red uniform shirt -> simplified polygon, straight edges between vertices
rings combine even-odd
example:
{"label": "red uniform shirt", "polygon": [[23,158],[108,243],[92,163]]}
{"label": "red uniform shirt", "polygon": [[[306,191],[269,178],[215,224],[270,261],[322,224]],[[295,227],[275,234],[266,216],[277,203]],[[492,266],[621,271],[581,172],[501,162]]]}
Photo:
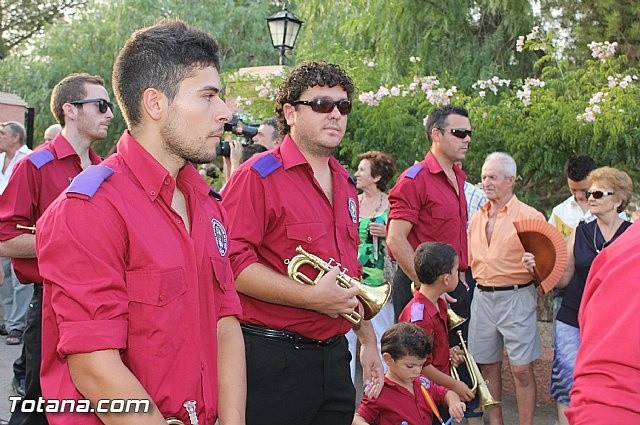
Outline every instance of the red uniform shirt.
{"label": "red uniform shirt", "polygon": [[399,219],[410,222],[413,226],[408,236],[408,240],[414,250],[422,243],[429,241],[447,243],[453,246],[457,253],[459,261],[459,270],[464,271],[468,268],[467,237],[466,229],[467,221],[467,207],[464,189],[465,173],[458,167],[453,167],[457,180],[459,196],[455,191],[441,166],[433,154],[429,151],[424,160],[404,171],[389,194],[390,211],[388,220]]}
{"label": "red uniform shirt", "polygon": [[[188,164],[181,169],[176,180],[125,131],[118,145],[118,153],[108,158],[102,165],[89,168],[76,178],[68,191],[54,202],[37,224],[37,246],[44,283],[41,386],[44,398],[83,398],[71,382],[66,355],[112,349],[120,350],[123,362],[139,380],[165,417],[175,416],[189,424],[183,402],[194,399],[201,424],[213,424],[217,415],[217,347],[216,328],[219,317],[241,314],[229,260],[224,211],[196,169]],[[170,208],[176,183],[185,197],[191,230],[187,232],[181,217]],[[72,415],[50,414],[50,425],[76,423],[101,424],[95,415]]]}
{"label": "red uniform shirt", "polygon": [[427,390],[437,405],[443,405],[445,395],[449,390],[432,382],[421,376],[413,381],[413,395],[407,389],[385,377],[384,386],[378,398],[371,399],[364,395],[357,412],[361,416],[369,423],[374,423],[378,425],[399,425],[404,421],[411,425],[426,424],[431,424],[433,415],[425,400],[421,390],[421,379],[428,383],[429,387]]}
{"label": "red uniform shirt", "polygon": [[428,356],[426,364],[431,364],[437,369],[445,374],[450,375],[450,356],[447,321],[447,303],[439,297],[437,310],[430,300],[421,293],[415,290],[413,299],[407,304],[398,318],[398,322],[410,322],[415,324],[424,330],[426,334],[432,336],[433,346],[432,353]]}
{"label": "red uniform shirt", "polygon": [[[231,261],[235,276],[239,275],[246,267],[254,263],[260,263],[282,274],[286,274],[287,266],[284,261],[297,255],[295,248],[299,246],[326,261],[332,258],[348,269],[347,274],[356,278],[360,278],[361,268],[357,258],[358,234],[358,204],[355,183],[347,171],[331,156],[329,163],[332,172],[333,194],[333,208],[314,176],[312,169],[292,139],[287,136],[281,145],[270,151],[252,158],[233,173],[223,192],[223,204],[230,215]],[[239,293],[242,305],[244,322],[276,329],[286,329],[310,338],[322,340],[348,332],[353,325],[341,316],[335,319],[314,311],[269,303]]]}
{"label": "red uniform shirt", "polygon": [[[25,230],[16,229],[16,225],[33,226],[48,207],[62,191],[68,187],[74,177],[82,171],[81,160],[74,149],[62,134],[58,134],[53,140],[44,144],[16,164],[8,185],[2,195],[2,202],[0,202],[0,240],[5,241],[25,233]],[[36,258],[14,258],[13,262],[15,273],[21,283],[41,283],[42,279],[38,271],[38,262]],[[89,155],[92,164],[98,164],[102,159],[90,148]]]}
{"label": "red uniform shirt", "polygon": [[638,308],[640,304],[640,224],[635,223],[614,242],[599,253],[592,264],[582,299],[579,315],[580,335],[580,346],[576,361],[570,407],[565,413],[572,425],[640,424],[640,327],[634,325],[638,320]]}

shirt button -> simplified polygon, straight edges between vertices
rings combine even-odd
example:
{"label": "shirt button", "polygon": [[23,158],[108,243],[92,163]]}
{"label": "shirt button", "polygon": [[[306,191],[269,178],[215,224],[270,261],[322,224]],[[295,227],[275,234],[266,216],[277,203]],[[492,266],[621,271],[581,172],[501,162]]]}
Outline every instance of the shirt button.
{"label": "shirt button", "polygon": [[160,294],[159,296],[159,300],[162,301],[164,301],[165,297],[165,296],[164,294]]}
{"label": "shirt button", "polygon": [[312,241],[312,239],[309,235],[309,237],[307,237],[307,241],[310,242]]}
{"label": "shirt button", "polygon": [[203,363],[201,363],[201,370],[204,371],[205,369],[205,364]]}
{"label": "shirt button", "polygon": [[151,196],[155,196],[156,194],[156,192],[155,191],[150,191],[149,193]]}
{"label": "shirt button", "polygon": [[170,177],[167,176],[164,180],[164,185],[169,185],[170,183]]}

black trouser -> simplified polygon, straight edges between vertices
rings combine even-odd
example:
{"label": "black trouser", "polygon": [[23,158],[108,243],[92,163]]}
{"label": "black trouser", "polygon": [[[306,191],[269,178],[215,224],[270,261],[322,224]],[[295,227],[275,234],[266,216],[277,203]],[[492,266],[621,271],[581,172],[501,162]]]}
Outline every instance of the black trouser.
{"label": "black trouser", "polygon": [[296,349],[293,343],[248,334],[243,332],[245,344],[247,369],[247,404],[246,425],[351,425],[355,409],[355,389],[351,379],[349,362],[351,358],[346,340],[343,336],[328,346],[298,344]]}
{"label": "black trouser", "polygon": [[19,382],[26,379],[26,363],[25,344],[23,344],[20,356],[14,361],[13,366],[13,370],[15,379]]}
{"label": "black trouser", "polygon": [[399,265],[394,275],[392,289],[392,299],[394,310],[394,322],[397,322],[399,316],[404,308],[412,298],[411,281],[407,275],[402,270]]}
{"label": "black trouser", "polygon": [[[34,290],[31,302],[27,314],[25,331],[23,337],[24,348],[26,363],[26,370],[25,395],[24,399],[29,400],[34,400],[36,404],[42,395],[40,384],[41,342],[42,318],[42,306],[43,284],[34,284]],[[48,425],[45,413],[31,412],[21,412],[21,405],[22,401],[17,403],[16,411],[12,413],[9,423],[11,425]]]}

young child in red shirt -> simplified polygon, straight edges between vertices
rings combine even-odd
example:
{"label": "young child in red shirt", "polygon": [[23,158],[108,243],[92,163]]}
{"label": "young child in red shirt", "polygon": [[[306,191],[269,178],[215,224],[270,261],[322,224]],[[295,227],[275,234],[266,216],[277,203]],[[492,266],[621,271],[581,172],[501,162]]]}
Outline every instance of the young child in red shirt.
{"label": "young child in red shirt", "polygon": [[474,394],[464,382],[453,378],[450,374],[451,362],[456,366],[463,361],[463,357],[458,354],[457,347],[449,348],[447,313],[447,302],[441,298],[442,294],[455,290],[458,283],[458,258],[455,250],[451,245],[437,242],[426,242],[417,247],[414,259],[414,264],[420,285],[413,298],[404,309],[399,317],[398,322],[410,322],[420,326],[433,340],[433,350],[422,370],[422,374],[437,384],[453,390],[464,401],[469,401],[474,398]]}
{"label": "young child in red shirt", "polygon": [[450,415],[458,422],[462,421],[464,414],[465,406],[456,393],[431,382],[425,377],[421,375],[422,368],[431,350],[431,341],[421,328],[410,323],[398,323],[391,326],[383,335],[381,339],[381,349],[383,358],[388,367],[384,380],[384,386],[378,398],[370,399],[365,394],[354,418],[352,425],[366,425],[374,423],[378,425],[396,425],[405,424],[410,425],[431,424],[434,413],[424,396],[420,386],[424,386],[435,404],[444,405],[448,407]]}

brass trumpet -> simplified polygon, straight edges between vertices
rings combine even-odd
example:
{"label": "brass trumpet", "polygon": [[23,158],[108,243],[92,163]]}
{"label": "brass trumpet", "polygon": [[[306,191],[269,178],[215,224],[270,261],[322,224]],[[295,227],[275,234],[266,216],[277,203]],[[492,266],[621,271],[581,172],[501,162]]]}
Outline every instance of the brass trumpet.
{"label": "brass trumpet", "polygon": [[[348,288],[356,286],[361,292],[356,296],[363,306],[364,310],[362,315],[355,311],[349,314],[340,314],[346,319],[355,325],[359,325],[363,319],[368,320],[375,316],[380,310],[389,298],[391,291],[391,285],[387,282],[377,287],[368,286],[360,283],[358,280],[347,275],[345,271],[341,271],[338,275],[336,279],[339,285],[344,288]],[[316,285],[321,278],[335,266],[341,266],[337,264],[332,265],[333,261],[327,262],[316,256],[307,252],[300,246],[295,249],[298,254],[289,260],[285,260],[288,276],[299,283],[309,285]],[[313,280],[298,270],[302,265],[309,265],[319,272],[314,280]]]}
{"label": "brass trumpet", "polygon": [[450,331],[455,328],[463,324],[467,319],[462,317],[455,313],[451,307],[448,307],[447,311],[447,315],[448,331]]}
{"label": "brass trumpet", "polygon": [[[472,355],[468,351],[464,340],[462,336],[462,331],[458,330],[457,333],[460,339],[464,357],[472,383],[471,391],[474,393],[479,392],[479,405],[475,412],[482,412],[498,406],[502,403],[494,399],[491,394],[483,377]],[[451,366],[450,371],[453,378],[460,380],[458,372],[455,367]]]}

